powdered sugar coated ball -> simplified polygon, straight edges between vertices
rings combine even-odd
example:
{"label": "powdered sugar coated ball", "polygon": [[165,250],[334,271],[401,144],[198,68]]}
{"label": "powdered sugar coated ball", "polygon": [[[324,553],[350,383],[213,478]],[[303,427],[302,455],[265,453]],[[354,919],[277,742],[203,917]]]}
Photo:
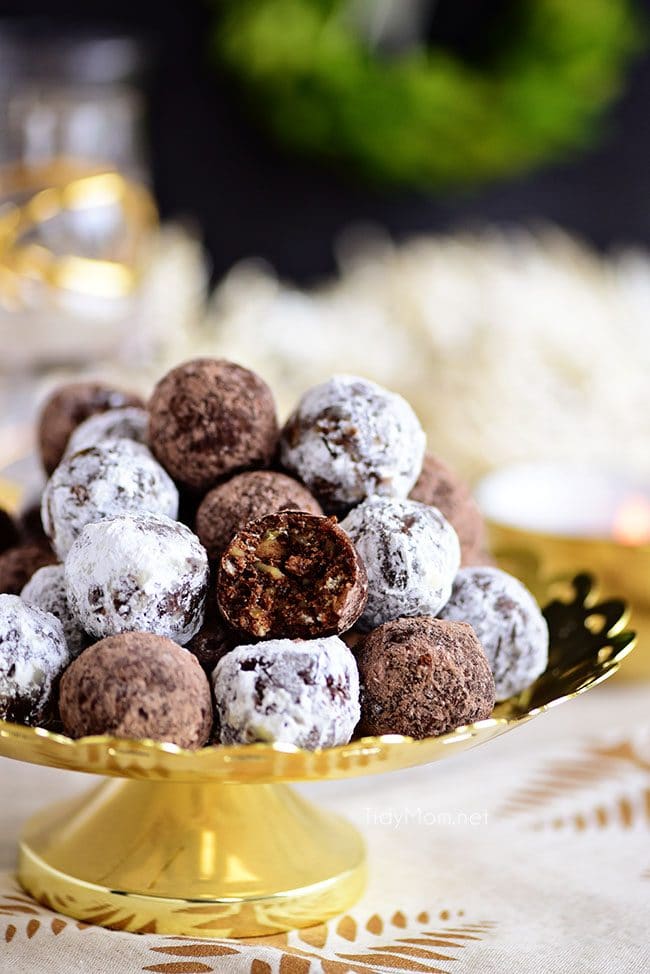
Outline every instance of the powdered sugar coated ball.
{"label": "powdered sugar coated ball", "polygon": [[0,598],[0,719],[31,725],[42,723],[49,715],[54,703],[53,697],[58,678],[71,660],[61,624],[54,616],[34,606],[28,605],[18,596],[2,594]]}
{"label": "powdered sugar coated ball", "polygon": [[65,452],[66,456],[100,444],[105,440],[128,439],[145,445],[147,440],[148,415],[147,410],[133,406],[110,410],[92,415],[77,427],[71,435]]}
{"label": "powdered sugar coated ball", "polygon": [[69,605],[66,589],[64,567],[60,564],[47,566],[38,569],[21,592],[21,598],[27,603],[54,615],[62,625],[68,648],[72,656],[76,657],[88,644],[88,638],[79,624]]}
{"label": "powdered sugar coated ball", "polygon": [[351,537],[368,573],[368,599],[366,608],[359,622],[361,627],[368,630],[396,618],[437,614],[449,598],[453,581],[460,564],[460,546],[455,530],[436,508],[413,501],[373,497],[359,505],[342,521],[341,526]]}
{"label": "powdered sugar coated ball", "polygon": [[63,561],[85,525],[128,511],[144,511],[176,518],[178,511],[178,492],[171,478],[143,445],[124,439],[107,441],[64,458],[49,479],[43,495],[41,513],[44,528],[58,557]]}
{"label": "powdered sugar coated ball", "polygon": [[375,494],[393,497],[405,497],[414,485],[421,470],[425,447],[425,435],[415,414],[405,399],[366,379],[345,375],[337,375],[307,391],[285,426],[281,440],[281,457],[283,465],[298,476],[313,492],[328,512],[340,512]]}
{"label": "powdered sugar coated ball", "polygon": [[85,630],[99,639],[122,632],[141,631],[169,637],[183,646],[197,633],[203,622],[208,579],[208,557],[198,539],[187,527],[164,516],[133,512],[86,525],[71,549],[65,564],[66,588],[71,609]]}
{"label": "powdered sugar coated ball", "polygon": [[220,741],[224,744],[280,741],[309,749],[328,747],[349,742],[360,716],[358,671],[354,656],[338,636],[310,640],[271,640],[252,645],[239,646],[221,659],[212,675],[217,712],[220,724]]}
{"label": "powdered sugar coated ball", "polygon": [[546,622],[533,596],[516,578],[499,569],[487,567],[468,567],[460,570],[454,582],[451,598],[440,614],[442,619],[467,622],[473,627],[486,654],[495,679],[497,701],[504,700],[528,687],[546,668],[548,661],[549,634]]}

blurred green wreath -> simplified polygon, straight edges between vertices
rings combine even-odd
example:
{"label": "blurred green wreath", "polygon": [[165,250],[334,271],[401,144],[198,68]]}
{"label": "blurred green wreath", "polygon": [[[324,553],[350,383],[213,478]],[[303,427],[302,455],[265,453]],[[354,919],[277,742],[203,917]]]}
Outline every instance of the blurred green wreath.
{"label": "blurred green wreath", "polygon": [[629,0],[520,0],[512,5],[511,22],[499,24],[499,41],[489,58],[479,65],[466,62],[440,47],[416,47],[395,55],[378,50],[357,29],[350,14],[355,0],[218,0],[213,49],[220,62],[238,78],[263,122],[285,143],[297,150],[352,167],[369,181],[433,188],[469,186],[522,172],[591,142],[602,110],[619,92],[628,58],[639,46],[640,24]]}

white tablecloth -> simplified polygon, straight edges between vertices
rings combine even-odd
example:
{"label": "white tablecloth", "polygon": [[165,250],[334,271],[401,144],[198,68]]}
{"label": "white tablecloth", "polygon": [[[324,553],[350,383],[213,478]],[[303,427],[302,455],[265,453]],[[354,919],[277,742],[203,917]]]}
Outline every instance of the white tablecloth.
{"label": "white tablecloth", "polygon": [[164,974],[330,974],[409,971],[478,974],[513,972],[601,974],[650,971],[650,687],[619,684],[599,688],[494,742],[440,764],[374,778],[305,787],[309,796],[348,815],[363,831],[368,845],[370,876],[365,896],[348,915],[323,927],[245,943],[134,935],[78,925],[33,903],[19,890],[12,875],[17,837],[22,821],[45,801],[67,796],[92,783],[87,777],[0,760],[0,970],[3,974],[92,972],[98,974],[157,972]]}

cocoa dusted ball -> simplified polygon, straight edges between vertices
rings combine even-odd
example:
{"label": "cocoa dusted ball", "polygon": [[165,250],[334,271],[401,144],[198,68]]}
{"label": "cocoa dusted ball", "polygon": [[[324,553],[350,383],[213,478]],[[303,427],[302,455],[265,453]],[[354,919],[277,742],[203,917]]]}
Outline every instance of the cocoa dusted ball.
{"label": "cocoa dusted ball", "polygon": [[92,382],[78,382],[64,385],[55,390],[45,403],[41,411],[38,426],[38,443],[41,460],[48,475],[52,473],[62,458],[72,432],[84,421],[92,415],[112,409],[130,406],[143,406],[142,398],[132,393],[123,391],[102,383]]}
{"label": "cocoa dusted ball", "polygon": [[19,533],[18,528],[12,516],[0,507],[0,554],[12,547],[16,546],[19,542]]}
{"label": "cocoa dusted ball", "polygon": [[132,632],[109,637],[85,650],[67,669],[61,681],[59,705],[65,732],[74,738],[92,735],[107,734],[122,738],[149,739],[174,743],[181,747],[195,749],[204,745],[209,737],[213,720],[210,688],[207,678],[194,656],[167,638],[140,632]]}
{"label": "cocoa dusted ball", "polygon": [[154,454],[176,481],[196,491],[207,490],[228,474],[251,467],[268,465],[275,451],[279,433],[273,396],[265,382],[253,372],[228,361],[206,358],[189,361],[167,373],[156,386],[150,401],[149,443]]}
{"label": "cocoa dusted ball", "polygon": [[318,515],[323,513],[319,504],[313,496],[302,484],[285,474],[273,471],[251,471],[237,475],[210,491],[201,503],[196,516],[196,532],[211,559],[218,558],[235,533],[248,522],[270,514],[288,510],[297,510]]}
{"label": "cocoa dusted ball", "polygon": [[459,726],[490,717],[495,701],[495,688],[488,660],[471,626],[465,623],[451,623],[426,616],[393,620],[372,631],[356,653],[361,683],[361,721],[358,730],[362,735],[400,734],[418,739],[443,734]]}
{"label": "cocoa dusted ball", "polygon": [[44,544],[32,543],[27,543],[9,549],[0,555],[0,593],[19,595],[26,584],[37,570],[47,565],[55,564],[57,560],[51,549]]}
{"label": "cocoa dusted ball", "polygon": [[351,540],[334,519],[295,511],[285,511],[250,522],[236,534],[226,549],[221,561],[217,584],[218,605],[224,617],[234,629],[251,637],[272,639],[291,638],[304,639],[339,634],[352,626],[363,612],[367,596],[367,577],[365,568]]}
{"label": "cocoa dusted ball", "polygon": [[427,452],[424,459],[423,467],[419,477],[409,496],[413,500],[438,508],[455,529],[461,546],[461,565],[489,563],[489,557],[486,552],[485,526],[483,518],[467,484],[440,459]]}

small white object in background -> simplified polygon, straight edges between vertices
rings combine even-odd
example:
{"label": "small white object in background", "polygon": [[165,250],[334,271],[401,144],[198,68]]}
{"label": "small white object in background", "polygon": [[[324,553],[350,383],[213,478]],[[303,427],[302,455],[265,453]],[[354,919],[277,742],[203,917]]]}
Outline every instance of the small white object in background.
{"label": "small white object in background", "polygon": [[512,464],[494,471],[481,480],[476,488],[476,498],[485,516],[491,521],[520,529],[570,537],[612,539],[625,543],[648,543],[650,539],[650,486],[607,470],[574,464],[532,463]]}

